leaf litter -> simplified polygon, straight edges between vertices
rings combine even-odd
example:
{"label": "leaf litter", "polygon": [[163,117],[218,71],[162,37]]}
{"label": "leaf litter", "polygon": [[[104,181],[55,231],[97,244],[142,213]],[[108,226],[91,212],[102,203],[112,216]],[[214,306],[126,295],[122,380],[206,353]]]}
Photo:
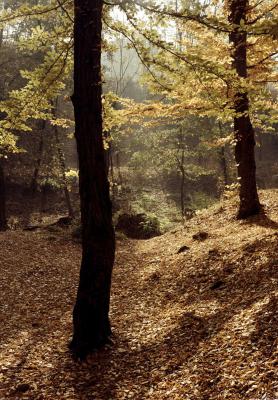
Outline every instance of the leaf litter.
{"label": "leaf litter", "polygon": [[[183,226],[160,237],[141,241],[122,239],[118,242],[111,301],[111,318],[113,329],[113,344],[90,356],[85,363],[77,363],[72,360],[67,347],[71,334],[71,316],[77,286],[81,253],[80,245],[60,236],[50,242],[45,232],[9,231],[0,235],[1,285],[1,376],[0,399],[52,400],[122,400],[126,399],[215,400],[265,399],[274,400],[278,398],[278,221],[278,190],[261,192],[266,214],[241,222],[234,219],[235,202],[231,200],[203,211]],[[202,231],[202,240],[195,240]],[[178,252],[185,245],[186,251]]]}

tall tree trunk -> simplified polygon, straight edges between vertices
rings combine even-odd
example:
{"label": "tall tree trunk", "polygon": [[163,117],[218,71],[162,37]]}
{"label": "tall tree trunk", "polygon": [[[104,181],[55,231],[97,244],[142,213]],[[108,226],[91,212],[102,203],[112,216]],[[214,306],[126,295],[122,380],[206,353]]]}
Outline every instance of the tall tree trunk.
{"label": "tall tree trunk", "polygon": [[[228,168],[226,157],[226,153],[225,151],[226,147],[224,143],[220,148],[219,151],[219,160],[220,164],[223,174],[223,178],[224,186],[223,190],[225,189],[225,185],[226,187],[229,183]],[[219,120],[218,124],[220,135],[220,137],[223,137],[223,133],[222,124]]]}
{"label": "tall tree trunk", "polygon": [[112,143],[110,144],[109,159],[109,164],[110,168],[109,169],[110,177],[112,185],[113,187],[114,183],[114,169],[113,154],[113,150]]}
{"label": "tall tree trunk", "polygon": [[[2,48],[4,37],[4,30],[2,27],[0,30],[0,48]],[[2,8],[3,10],[7,10],[8,6],[7,7],[7,2],[4,0],[2,2]]]}
{"label": "tall tree trunk", "polygon": [[264,157],[263,156],[263,138],[262,133],[259,128],[257,132],[257,141],[259,146],[258,147],[258,157],[259,161],[263,161]]}
{"label": "tall tree trunk", "polygon": [[[0,156],[0,231],[4,231],[7,229],[6,210],[6,190],[5,177],[3,163],[3,159],[1,159],[1,153]],[[0,31],[0,48],[1,50],[3,44],[4,32],[3,28],[1,28]],[[5,11],[6,7],[6,3],[7,2],[3,1],[3,8]],[[4,93],[1,93],[1,97],[3,96],[4,99]]]}
{"label": "tall tree trunk", "polygon": [[219,150],[219,160],[223,175],[223,179],[224,187],[225,190],[225,186],[229,185],[228,172],[226,157],[225,150],[225,145],[222,145]]}
{"label": "tall tree trunk", "polygon": [[118,150],[115,155],[116,159],[116,166],[118,174],[118,179],[119,185],[123,186],[123,179],[121,171],[120,155]]}
{"label": "tall tree trunk", "polygon": [[4,28],[0,29],[0,49],[2,47],[4,35],[4,30],[2,29]]}
{"label": "tall tree trunk", "polygon": [[74,106],[76,127],[75,132],[79,162],[79,183],[81,206],[82,238],[82,258],[79,284],[76,302],[73,313],[73,336],[70,347],[74,354],[80,358],[84,358],[89,353],[108,342],[111,332],[109,317],[110,289],[115,250],[115,237],[112,222],[112,208],[109,193],[109,184],[106,172],[105,158],[102,134],[102,106],[101,95],[102,91],[101,78],[101,40],[103,0],[74,0],[75,12],[74,35],[75,48],[74,61],[74,92],[72,100]]}
{"label": "tall tree trunk", "polygon": [[[179,170],[181,175],[180,176],[180,202],[182,218],[185,216],[185,195],[184,191],[185,179],[185,170],[184,166],[185,158],[185,147],[184,142],[183,129],[182,124],[179,128],[178,140],[179,144],[179,148],[177,157],[176,157],[178,165]],[[181,150],[181,155],[179,159],[179,153]]]}
{"label": "tall tree trunk", "polygon": [[[47,185],[46,183],[42,185],[41,189],[41,193],[40,198],[41,196],[40,203],[40,211],[41,213],[45,213],[47,212],[48,196],[47,197],[48,189]],[[48,175],[46,181],[47,182],[49,178],[49,176]]]}
{"label": "tall tree trunk", "polygon": [[4,172],[3,161],[0,157],[0,231],[4,231],[7,229],[6,210],[6,192],[5,177]]}
{"label": "tall tree trunk", "polygon": [[249,114],[249,100],[247,91],[242,88],[239,79],[247,79],[247,33],[240,24],[243,22],[246,23],[247,15],[248,0],[229,0],[229,20],[233,27],[233,29],[230,35],[230,40],[233,46],[232,56],[233,58],[233,65],[236,71],[238,78],[238,83],[239,87],[235,95],[234,104],[235,115],[234,120],[234,129],[236,142],[235,151],[235,157],[237,165],[238,175],[240,186],[240,204],[237,216],[240,220],[259,213],[261,209],[257,191],[256,180],[256,169],[254,148],[255,146],[255,138],[254,131]]}
{"label": "tall tree trunk", "polygon": [[115,192],[114,177],[114,173],[113,154],[113,150],[112,141],[110,141],[108,151],[107,149],[108,155],[107,153],[108,161],[108,171],[107,171],[110,183],[111,191],[111,195],[112,205],[114,202]]}
{"label": "tall tree trunk", "polygon": [[185,215],[185,196],[184,192],[185,178],[184,159],[185,153],[183,148],[181,157],[180,166],[181,177],[180,186],[180,196],[181,212],[183,218]]}
{"label": "tall tree trunk", "polygon": [[114,179],[114,172],[113,155],[114,152],[113,149],[112,141],[109,142],[109,147],[107,151],[108,153],[108,176],[110,176],[110,181],[113,187]]}

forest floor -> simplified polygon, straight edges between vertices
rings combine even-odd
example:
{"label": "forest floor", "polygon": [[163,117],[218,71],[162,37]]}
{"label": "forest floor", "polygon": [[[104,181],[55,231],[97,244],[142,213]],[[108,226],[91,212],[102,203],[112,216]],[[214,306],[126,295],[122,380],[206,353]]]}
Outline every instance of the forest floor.
{"label": "forest floor", "polygon": [[261,216],[240,222],[234,219],[234,201],[224,202],[200,213],[182,227],[154,239],[141,241],[123,239],[118,242],[117,257],[114,273],[111,308],[111,318],[114,335],[114,344],[93,355],[84,363],[73,362],[67,347],[71,334],[71,315],[75,297],[80,260],[80,245],[71,241],[67,237],[43,230],[32,232],[17,230],[0,234],[1,292],[1,399],[60,400],[66,399],[75,400],[165,399],[170,400],[248,399],[269,400],[278,399],[278,208],[278,190],[261,192],[267,216]]}

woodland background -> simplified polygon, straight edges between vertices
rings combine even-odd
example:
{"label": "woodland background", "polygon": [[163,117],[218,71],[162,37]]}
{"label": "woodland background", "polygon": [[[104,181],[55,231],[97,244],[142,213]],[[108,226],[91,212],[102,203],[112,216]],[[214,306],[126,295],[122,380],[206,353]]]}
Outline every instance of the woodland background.
{"label": "woodland background", "polygon": [[[147,214],[148,224],[158,226],[163,232],[185,218],[189,218],[199,209],[209,206],[223,196],[236,193],[238,185],[236,166],[234,159],[233,110],[231,104],[237,85],[249,86],[251,115],[256,137],[257,184],[260,189],[274,188],[278,186],[277,146],[277,73],[276,54],[277,44],[275,26],[277,8],[273,1],[265,1],[261,4],[250,6],[252,23],[248,48],[248,81],[238,82],[231,65],[231,49],[225,29],[226,9],[221,2],[182,2],[165,3],[165,8],[160,10],[155,4],[143,7],[135,2],[107,7],[104,15],[103,48],[103,94],[106,152],[115,222],[120,214]],[[1,202],[7,201],[7,216],[2,216],[2,227],[7,223],[12,227],[31,224],[49,210],[78,215],[78,167],[74,137],[73,111],[70,99],[73,90],[72,71],[73,63],[72,2],[32,1],[22,4],[16,1],[6,0],[2,3],[1,57],[1,111],[4,118],[1,122],[1,187],[7,187],[1,191]],[[200,23],[194,15],[203,16],[204,23]],[[183,17],[183,10],[191,15]],[[268,29],[268,35],[262,29]]]}

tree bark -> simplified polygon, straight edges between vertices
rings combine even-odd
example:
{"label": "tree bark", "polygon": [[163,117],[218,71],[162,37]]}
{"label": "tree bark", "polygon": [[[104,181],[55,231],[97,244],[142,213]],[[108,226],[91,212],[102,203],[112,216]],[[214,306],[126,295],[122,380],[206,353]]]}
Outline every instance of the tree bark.
{"label": "tree bark", "polygon": [[223,145],[219,150],[219,159],[221,167],[223,173],[223,177],[224,189],[229,184],[228,175],[228,171],[226,158],[225,149],[225,145]]}
{"label": "tree bark", "polygon": [[185,178],[184,159],[184,149],[182,149],[182,153],[181,157],[180,166],[181,177],[180,186],[180,199],[181,209],[182,219],[185,215],[185,197],[184,192]]}
{"label": "tree bark", "polygon": [[234,104],[235,117],[234,118],[234,131],[236,143],[235,150],[235,156],[240,187],[240,203],[237,216],[240,220],[259,213],[261,209],[257,191],[256,180],[256,173],[255,154],[254,150],[255,144],[255,139],[254,130],[250,119],[249,110],[249,100],[247,91],[241,87],[240,79],[247,79],[247,32],[241,27],[242,22],[246,23],[247,17],[248,0],[229,0],[229,20],[233,27],[230,38],[233,48],[232,52],[233,66],[237,74],[238,80],[238,88],[235,93]]}
{"label": "tree bark", "polygon": [[[224,191],[226,186],[229,184],[228,167],[226,157],[226,150],[225,152],[226,147],[224,143],[220,148],[219,151],[219,160],[220,164],[223,174],[223,180],[224,186],[223,191]],[[218,124],[220,135],[220,137],[223,137],[223,131],[221,122],[219,120]]]}
{"label": "tree bark", "polygon": [[108,176],[110,176],[110,178],[112,186],[113,186],[114,182],[114,172],[113,155],[113,146],[111,141],[109,144],[108,155],[109,165],[108,172]]}
{"label": "tree bark", "polygon": [[[182,218],[184,218],[186,213],[185,212],[185,195],[184,191],[185,179],[185,170],[184,166],[185,158],[185,148],[183,132],[183,127],[181,126],[179,127],[178,142],[178,146],[179,146],[178,150],[178,154],[176,158],[178,164],[178,168],[180,172],[180,202],[181,212]],[[179,153],[181,150],[181,155],[179,158]]]}
{"label": "tree bark", "polygon": [[6,208],[6,192],[5,177],[4,172],[3,161],[0,157],[0,231],[4,231],[7,230]]}
{"label": "tree bark", "polygon": [[121,171],[120,155],[118,150],[115,155],[116,159],[116,166],[118,174],[118,179],[119,185],[123,186],[123,179]]}
{"label": "tree bark", "polygon": [[90,352],[101,347],[108,342],[111,332],[109,317],[110,289],[115,250],[115,237],[112,222],[112,208],[109,193],[109,184],[106,170],[102,131],[101,38],[103,0],[74,0],[75,12],[74,35],[75,46],[74,63],[74,92],[72,99],[74,107],[76,127],[75,132],[79,162],[79,184],[81,207],[82,239],[82,258],[79,284],[76,302],[73,313],[73,336],[70,347],[77,358],[85,358]]}
{"label": "tree bark", "polygon": [[38,178],[41,166],[44,148],[44,136],[45,132],[44,132],[46,124],[46,121],[43,121],[40,134],[40,138],[38,151],[38,155],[32,179],[30,186],[30,188],[32,195],[35,195],[37,193],[38,187]]}
{"label": "tree bark", "polygon": [[[0,231],[4,231],[7,230],[6,208],[6,190],[5,177],[3,164],[3,160],[1,158],[1,154],[0,157]],[[0,49],[2,48],[4,35],[3,37],[4,31],[2,27],[0,30]],[[7,2],[3,1],[3,8],[5,11],[6,7],[6,3]]]}

